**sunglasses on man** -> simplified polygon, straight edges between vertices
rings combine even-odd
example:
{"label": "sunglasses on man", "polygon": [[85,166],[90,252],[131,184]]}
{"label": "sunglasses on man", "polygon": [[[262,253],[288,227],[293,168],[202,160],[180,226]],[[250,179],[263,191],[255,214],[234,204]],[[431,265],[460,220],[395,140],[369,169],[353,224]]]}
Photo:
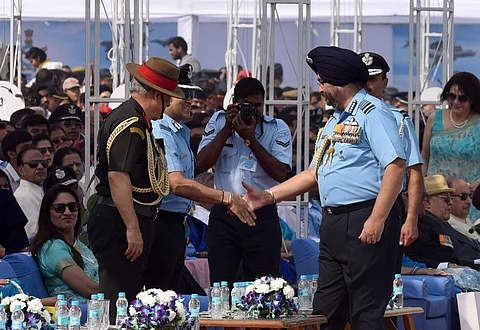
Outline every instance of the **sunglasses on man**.
{"label": "sunglasses on man", "polygon": [[72,127],[70,126],[74,125],[79,128],[81,127],[82,123],[80,121],[74,120],[64,120],[60,122],[66,127]]}
{"label": "sunglasses on man", "polygon": [[33,169],[37,168],[39,164],[43,167],[46,168],[47,168],[47,160],[32,160],[27,162],[19,164],[20,165],[27,165],[31,168]]}
{"label": "sunglasses on man", "polygon": [[452,196],[459,197],[463,201],[467,200],[468,198],[472,199],[473,195],[473,193],[467,193],[463,192],[465,193],[453,194],[452,195]]}
{"label": "sunglasses on man", "polygon": [[59,214],[63,214],[65,212],[66,208],[68,208],[70,212],[77,212],[79,209],[79,203],[75,202],[72,202],[68,203],[61,203],[53,204],[51,207],[51,209],[55,212]]}

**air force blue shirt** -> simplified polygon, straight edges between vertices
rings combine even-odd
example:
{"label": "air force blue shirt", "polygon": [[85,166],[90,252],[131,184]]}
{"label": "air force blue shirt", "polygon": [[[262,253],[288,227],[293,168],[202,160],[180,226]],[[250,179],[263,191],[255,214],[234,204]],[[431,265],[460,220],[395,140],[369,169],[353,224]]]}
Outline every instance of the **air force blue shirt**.
{"label": "air force blue shirt", "polygon": [[[344,111],[336,110],[332,118],[325,126],[318,146],[320,146],[327,135],[334,136],[334,128],[338,137],[345,133],[356,132],[358,139],[355,143],[336,141],[333,146],[334,151],[331,160],[326,154],[320,162],[320,166],[317,173],[320,196],[320,200],[323,206],[333,207],[352,204],[377,198],[386,167],[398,158],[406,159],[403,143],[398,133],[399,128],[392,112],[382,101],[369,95],[362,89],[354,97]],[[309,167],[313,168],[313,161]]]}
{"label": "air force blue shirt", "polygon": [[[268,189],[279,183],[270,177],[257,160],[254,154],[241,137],[235,131],[228,139],[225,144],[216,163],[214,176],[215,188],[239,194],[245,194],[246,192],[242,185],[242,181],[258,189]],[[255,130],[255,135],[257,142],[261,144],[267,152],[281,162],[287,165],[291,169],[292,156],[291,133],[286,123],[282,120],[272,118],[268,116],[264,116],[264,122],[258,121]],[[206,126],[199,148],[199,152],[212,141],[219,132],[224,128],[226,121],[226,114],[223,110],[215,113]]]}
{"label": "air force blue shirt", "polygon": [[[156,139],[162,139],[165,147],[165,152],[169,173],[176,172],[182,172],[184,177],[188,179],[194,179],[195,159],[190,147],[190,129],[185,125],[174,120],[165,113],[162,119],[152,122],[153,134]],[[171,192],[164,198],[160,207],[161,210],[180,213],[187,213],[193,203],[191,200],[175,195]]]}

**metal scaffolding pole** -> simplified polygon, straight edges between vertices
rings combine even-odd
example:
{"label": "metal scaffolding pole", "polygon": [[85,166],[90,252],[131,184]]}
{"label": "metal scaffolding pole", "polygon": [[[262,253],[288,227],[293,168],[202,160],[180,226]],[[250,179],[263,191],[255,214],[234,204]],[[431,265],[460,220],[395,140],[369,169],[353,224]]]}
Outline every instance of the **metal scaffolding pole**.
{"label": "metal scaffolding pole", "polygon": [[14,85],[15,77],[17,80],[17,87],[21,89],[21,76],[22,70],[21,66],[22,54],[22,9],[23,5],[22,0],[10,0],[10,13],[6,14],[0,15],[0,19],[5,20],[9,20],[10,25],[9,36],[9,46],[5,51],[1,60],[0,58],[2,70],[9,59],[8,66],[9,73],[8,77],[10,84]]}
{"label": "metal scaffolding pole", "polygon": [[[306,66],[305,60],[306,54],[311,48],[311,0],[263,0],[262,6],[263,15],[261,33],[261,80],[266,86],[267,78],[267,72],[266,68],[270,67],[269,74],[269,84],[265,101],[267,113],[273,117],[274,113],[274,107],[277,105],[293,105],[297,106],[297,126],[295,134],[296,140],[296,154],[297,164],[296,168],[297,174],[309,167],[309,130],[306,128],[302,135],[302,124],[305,128],[310,126],[309,108],[310,100],[310,71]],[[297,51],[297,61],[295,69],[297,77],[297,100],[275,100],[273,83],[274,79],[274,72],[273,68],[275,61],[275,29],[276,17],[278,16],[277,5],[298,5],[298,38],[296,47]],[[301,211],[302,207],[304,211],[304,230],[305,236],[308,232],[308,205],[309,197],[307,192],[304,195],[297,196],[295,202],[282,202],[281,205],[290,205],[296,207],[296,229],[297,237],[301,236]],[[270,20],[268,22],[267,15],[268,11]]]}
{"label": "metal scaffolding pole", "polygon": [[[454,49],[454,0],[442,0],[442,6],[435,7],[430,5],[431,0],[410,0],[409,35],[409,75],[408,108],[409,114],[414,120],[416,134],[419,136],[420,126],[421,120],[424,120],[423,113],[420,108],[424,105],[435,103],[433,101],[421,101],[421,94],[428,88],[437,85],[436,80],[441,67],[441,84],[444,86],[453,73]],[[440,15],[435,16],[440,21],[436,24],[442,24],[442,32],[432,32],[432,14],[436,13]],[[416,116],[413,116],[414,108],[419,108]],[[442,105],[439,100],[436,105]],[[413,94],[415,90],[415,100]]]}
{"label": "metal scaffolding pole", "polygon": [[353,34],[353,41],[352,50],[358,53],[362,51],[362,42],[363,20],[363,0],[354,0],[353,28],[352,29],[341,27],[346,23],[341,21],[341,17],[346,15],[341,15],[341,0],[332,0],[331,5],[331,18],[330,27],[331,45],[339,47],[340,45],[340,36],[343,34]]}
{"label": "metal scaffolding pole", "polygon": [[[227,42],[226,62],[227,74],[227,87],[231,88],[236,80],[238,72],[238,58],[237,58],[239,50],[242,57],[242,63],[244,67],[252,72],[252,76],[258,78],[260,75],[260,45],[262,8],[259,0],[253,0],[254,10],[254,15],[251,23],[247,23],[241,22],[239,16],[242,11],[242,5],[246,5],[246,2],[238,0],[229,0],[228,3]],[[238,34],[241,29],[252,31],[252,53],[250,66],[247,65],[245,58],[238,41]]]}

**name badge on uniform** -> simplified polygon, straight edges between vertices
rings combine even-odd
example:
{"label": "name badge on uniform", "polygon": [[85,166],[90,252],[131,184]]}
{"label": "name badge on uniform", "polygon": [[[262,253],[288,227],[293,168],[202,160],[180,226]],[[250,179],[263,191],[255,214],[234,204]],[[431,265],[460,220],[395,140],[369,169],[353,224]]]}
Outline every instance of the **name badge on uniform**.
{"label": "name badge on uniform", "polygon": [[239,167],[240,169],[252,172],[256,172],[257,165],[257,161],[251,157],[245,156],[241,156],[239,164]]}
{"label": "name badge on uniform", "polygon": [[452,248],[454,248],[452,240],[450,236],[446,235],[439,234],[439,241],[441,245],[446,246]]}

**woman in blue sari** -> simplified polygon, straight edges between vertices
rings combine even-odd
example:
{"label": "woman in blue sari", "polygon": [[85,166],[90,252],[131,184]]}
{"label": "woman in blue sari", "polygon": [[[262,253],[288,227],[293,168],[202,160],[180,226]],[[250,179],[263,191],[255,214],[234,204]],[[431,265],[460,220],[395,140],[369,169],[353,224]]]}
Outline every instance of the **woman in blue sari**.
{"label": "woman in blue sari", "polygon": [[[423,168],[424,175],[430,175],[439,174],[445,177],[457,177],[469,182],[472,193],[478,187],[480,179],[480,166],[478,166],[480,157],[480,82],[476,76],[467,72],[459,72],[452,76],[445,86],[439,100],[448,102],[448,110],[438,110],[429,117],[425,129],[422,150],[422,156],[424,161]],[[480,213],[472,207],[469,219],[473,221],[480,217]]]}
{"label": "woman in blue sari", "polygon": [[80,203],[77,194],[70,187],[60,184],[49,189],[44,196],[40,210],[38,231],[31,245],[31,251],[37,260],[45,282],[46,289],[50,296],[55,296],[59,294],[64,294],[67,301],[77,300],[85,304],[91,295],[98,292],[98,264],[92,252],[82,243],[77,238],[81,231],[81,222],[79,216]]}

